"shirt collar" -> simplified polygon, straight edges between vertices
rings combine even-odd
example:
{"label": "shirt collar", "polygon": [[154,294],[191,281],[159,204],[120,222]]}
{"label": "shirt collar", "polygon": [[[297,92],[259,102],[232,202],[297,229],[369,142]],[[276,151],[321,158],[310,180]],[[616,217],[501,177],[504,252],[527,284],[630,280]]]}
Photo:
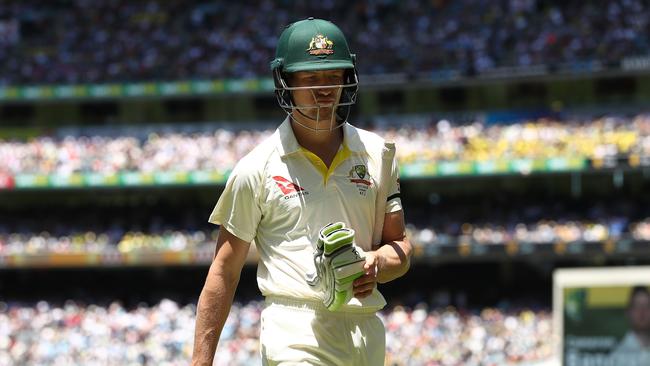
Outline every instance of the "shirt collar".
{"label": "shirt collar", "polygon": [[365,146],[362,141],[360,136],[356,128],[348,123],[345,123],[343,127],[344,137],[344,143],[348,147],[350,151],[357,153],[365,153],[366,151]]}
{"label": "shirt collar", "polygon": [[[301,147],[297,141],[291,126],[290,117],[287,117],[278,128],[277,131],[279,139],[279,144],[277,145],[278,151],[281,157],[300,151]],[[351,152],[360,153],[365,152],[365,147],[356,129],[348,123],[346,123],[341,127],[343,130],[343,146],[346,146]]]}
{"label": "shirt collar", "polygon": [[278,151],[281,157],[294,153],[300,150],[300,146],[297,141],[293,132],[290,121],[290,117],[287,117],[282,124],[278,127],[277,131],[279,138]]}

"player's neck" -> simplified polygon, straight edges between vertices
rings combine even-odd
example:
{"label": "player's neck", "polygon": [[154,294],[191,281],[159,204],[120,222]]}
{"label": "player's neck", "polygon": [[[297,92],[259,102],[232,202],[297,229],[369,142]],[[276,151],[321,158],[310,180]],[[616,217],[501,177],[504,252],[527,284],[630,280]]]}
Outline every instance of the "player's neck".
{"label": "player's neck", "polygon": [[[304,127],[292,120],[291,123],[292,128],[297,141],[300,145],[320,157],[327,166],[329,166],[340,146],[343,140],[343,132],[341,128],[337,128],[330,131],[314,131]],[[304,123],[308,126],[311,124]]]}

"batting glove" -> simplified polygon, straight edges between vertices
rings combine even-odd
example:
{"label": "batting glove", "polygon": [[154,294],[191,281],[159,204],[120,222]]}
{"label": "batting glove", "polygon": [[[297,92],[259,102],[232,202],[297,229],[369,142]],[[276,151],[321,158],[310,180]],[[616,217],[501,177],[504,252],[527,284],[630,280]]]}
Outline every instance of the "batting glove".
{"label": "batting glove", "polygon": [[319,238],[314,258],[316,273],[307,277],[309,285],[314,286],[321,282],[324,293],[324,305],[331,311],[336,311],[353,297],[353,281],[364,274],[365,258],[360,255],[358,248],[354,243],[354,230],[346,227],[343,223],[337,222],[325,226],[319,233]]}

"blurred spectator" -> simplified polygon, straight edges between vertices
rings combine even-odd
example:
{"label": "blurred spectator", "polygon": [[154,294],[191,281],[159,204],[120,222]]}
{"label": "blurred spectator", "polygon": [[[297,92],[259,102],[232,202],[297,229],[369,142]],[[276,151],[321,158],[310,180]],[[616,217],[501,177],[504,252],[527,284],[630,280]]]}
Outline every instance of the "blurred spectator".
{"label": "blurred spectator", "polygon": [[503,226],[491,224],[481,225],[474,225],[466,223],[461,225],[462,234],[456,235],[438,233],[432,228],[419,229],[411,224],[409,228],[413,241],[420,245],[437,244],[447,244],[459,242],[478,244],[505,244],[511,242],[539,244],[546,244],[558,242],[585,242],[589,243],[602,242],[610,238],[619,238],[609,234],[607,229],[608,223],[593,223],[569,221],[567,222],[541,221],[531,225],[520,223],[515,225],[514,229],[507,229]]}
{"label": "blurred spectator", "polygon": [[[608,240],[630,239],[650,242],[650,197],[644,196],[608,198],[605,202],[591,196],[580,200],[547,200],[543,198],[504,196],[496,196],[445,201],[432,206],[428,203],[407,201],[407,234],[415,246],[468,244],[491,245],[504,245],[512,242],[538,244],[582,242],[587,243],[601,243]],[[194,207],[192,202],[177,207],[154,203],[152,207],[140,206],[138,211],[127,208],[58,207],[56,215],[46,209],[29,213],[31,220],[24,220],[26,213],[18,211],[0,216],[0,255],[59,253],[126,253],[142,251],[213,251],[219,230],[204,219],[210,208]],[[92,210],[101,211],[101,215],[89,215]]]}
{"label": "blurred spectator", "polygon": [[[42,301],[34,305],[0,303],[0,364],[46,364],[55,366],[77,364],[122,364],[186,365],[190,360],[194,331],[195,304],[181,306],[172,300],[166,299],[153,306],[141,304],[136,309],[126,309],[117,301],[106,306],[68,301],[61,307]],[[551,318],[547,311],[507,311],[496,308],[487,308],[472,312],[458,311],[453,308],[429,309],[425,303],[412,310],[401,306],[384,310],[380,315],[387,329],[387,365],[515,365],[520,362],[546,360],[552,356]],[[254,301],[244,304],[234,303],[222,333],[214,365],[260,365],[258,336],[262,303]]]}
{"label": "blurred spectator", "polygon": [[[433,127],[404,125],[375,129],[377,133],[396,143],[398,157],[402,164],[417,162],[509,160],[520,158],[539,159],[577,157],[593,159],[600,162],[633,154],[645,158],[650,157],[650,115],[641,114],[631,118],[610,116],[582,121],[573,120],[559,121],[544,119],[507,125],[488,125],[478,122],[462,125],[452,125],[449,121],[441,120]],[[227,172],[242,157],[272,133],[272,129],[255,131],[218,129],[212,133],[183,134],[179,133],[151,134],[141,141],[134,137],[70,136],[60,139],[41,137],[25,142],[0,140],[0,174],[68,174],[80,172],[94,172],[108,174],[127,171],[150,172],[170,171],[177,172],[208,171]]]}
{"label": "blurred spectator", "polygon": [[638,223],[632,225],[632,237],[636,240],[650,241],[650,217]]}
{"label": "blurred spectator", "polygon": [[163,80],[268,76],[276,38],[286,24],[312,15],[335,20],[350,37],[351,49],[359,55],[359,67],[362,74],[417,73],[440,75],[451,72],[471,75],[492,70],[498,67],[526,67],[546,65],[553,69],[565,65],[572,69],[594,70],[617,66],[627,56],[647,56],[649,52],[650,14],[648,0],[576,1],[511,0],[498,2],[487,0],[438,1],[415,0],[399,1],[358,1],[332,0],[317,2],[257,1],[219,2],[168,0],[152,0],[141,2],[121,0],[62,0],[42,2],[13,0],[0,3],[0,84],[119,82],[139,80]]}
{"label": "blurred spectator", "polygon": [[4,167],[9,173],[48,174],[55,173],[65,175],[77,172],[95,172],[109,174],[127,171],[152,172],[159,171],[180,171],[185,172],[201,170],[224,172],[232,168],[237,160],[254,147],[263,138],[269,135],[270,131],[258,132],[241,131],[236,134],[227,130],[219,130],[212,134],[198,134],[186,135],[173,133],[163,135],[151,134],[144,142],[132,137],[122,137],[112,138],[99,136],[87,137],[69,137],[59,140],[48,137],[38,138],[25,143],[21,142],[4,142],[0,139],[0,159],[5,163]]}
{"label": "blurred spectator", "polygon": [[429,365],[433,366],[460,365],[516,365],[520,363],[550,359],[553,354],[551,339],[551,316],[548,312],[524,310],[517,312],[505,312],[495,308],[486,308],[478,312],[460,312],[453,308],[437,309],[429,310],[425,304],[420,304],[413,311],[399,306],[384,314],[384,320],[387,330],[387,344],[388,365]]}

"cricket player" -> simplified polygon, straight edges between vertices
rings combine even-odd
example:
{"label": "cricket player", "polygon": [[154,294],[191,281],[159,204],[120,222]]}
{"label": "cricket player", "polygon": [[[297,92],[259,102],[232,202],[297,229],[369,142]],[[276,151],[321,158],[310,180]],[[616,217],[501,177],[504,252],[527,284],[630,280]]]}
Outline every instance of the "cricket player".
{"label": "cricket player", "polygon": [[279,37],[275,58],[271,64],[278,101],[289,115],[272,135],[241,160],[233,170],[208,221],[220,226],[216,252],[199,299],[194,342],[193,365],[211,365],[221,331],[227,318],[250,244],[254,242],[260,257],[257,274],[258,286],[266,301],[261,316],[261,356],[263,365],[383,365],[385,356],[385,328],[375,313],[385,306],[385,300],[375,286],[401,277],[408,270],[412,247],[406,238],[399,188],[399,179],[394,146],[373,133],[356,128],[347,123],[350,107],[355,103],[358,83],[355,59],[340,29],[329,21],[311,18],[290,24]]}

